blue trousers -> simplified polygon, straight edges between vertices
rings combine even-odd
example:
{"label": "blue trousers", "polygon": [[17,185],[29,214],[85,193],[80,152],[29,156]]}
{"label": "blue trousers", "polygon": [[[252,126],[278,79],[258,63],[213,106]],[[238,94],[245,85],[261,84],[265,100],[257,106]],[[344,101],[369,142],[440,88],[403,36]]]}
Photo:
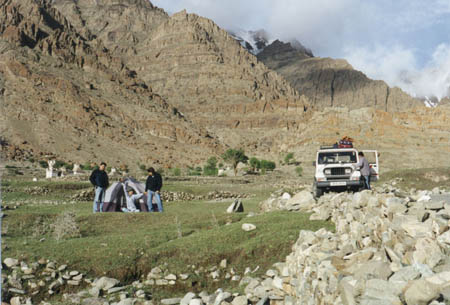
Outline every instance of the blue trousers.
{"label": "blue trousers", "polygon": [[[96,186],[98,187],[95,187],[95,195],[93,205],[93,213],[99,212],[103,212],[103,207],[105,196],[106,188],[100,187]],[[99,207],[99,211],[97,211],[97,203],[101,204],[100,205]]]}
{"label": "blue trousers", "polygon": [[369,190],[371,189],[370,184],[370,176],[363,176],[364,188]]}
{"label": "blue trousers", "polygon": [[153,196],[155,196],[159,212],[163,212],[163,208],[161,198],[159,193],[148,190],[147,202],[148,211],[153,213],[153,203],[152,205]]}

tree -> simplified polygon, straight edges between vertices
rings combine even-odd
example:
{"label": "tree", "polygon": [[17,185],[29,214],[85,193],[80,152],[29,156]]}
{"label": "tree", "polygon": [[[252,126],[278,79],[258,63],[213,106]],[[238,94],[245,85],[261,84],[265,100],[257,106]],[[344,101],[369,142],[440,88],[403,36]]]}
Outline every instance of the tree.
{"label": "tree", "polygon": [[248,158],[245,154],[244,150],[242,148],[238,149],[233,149],[229,148],[222,156],[223,160],[228,163],[232,166],[236,177],[237,173],[237,167],[239,163],[247,163],[248,159]]}
{"label": "tree", "polygon": [[253,172],[256,172],[256,169],[260,169],[261,163],[260,165],[260,160],[259,160],[255,157],[251,157],[253,158],[250,158],[249,162]]}

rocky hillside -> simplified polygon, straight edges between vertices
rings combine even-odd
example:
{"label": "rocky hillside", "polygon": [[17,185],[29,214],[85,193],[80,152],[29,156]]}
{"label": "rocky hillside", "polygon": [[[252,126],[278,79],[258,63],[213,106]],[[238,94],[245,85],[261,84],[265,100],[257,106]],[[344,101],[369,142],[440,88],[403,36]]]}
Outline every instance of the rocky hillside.
{"label": "rocky hillside", "polygon": [[287,79],[295,89],[309,98],[312,104],[318,108],[340,106],[352,108],[371,107],[391,112],[406,110],[421,104],[398,88],[390,88],[385,82],[372,80],[366,77],[362,72],[355,70],[345,60],[313,57],[309,54],[293,47],[289,44],[277,40],[267,47],[257,55],[258,59],[271,69],[275,70]]}
{"label": "rocky hillside", "polygon": [[[268,69],[224,30],[219,28],[213,21],[183,11],[170,17],[146,1],[121,1],[120,5],[114,0],[100,1],[55,1],[54,5],[74,23],[87,28],[98,37],[102,39],[113,53],[118,56],[158,93],[199,124],[213,130],[224,128],[233,128],[237,126],[266,127],[274,127],[274,123],[283,125],[286,106],[297,108],[302,112],[307,105],[306,100],[300,98],[297,92],[278,74]],[[93,20],[84,24],[76,20]],[[126,29],[127,35],[123,34],[119,29]],[[132,18],[135,12],[139,18]],[[261,120],[261,115],[267,119]]]}
{"label": "rocky hillside", "polygon": [[99,40],[89,41],[89,32],[79,33],[60,12],[49,6],[46,1],[22,0],[3,0],[0,5],[0,58],[1,130],[2,153],[7,159],[40,158],[55,156],[70,161],[104,160],[118,164],[138,161],[159,164],[172,164],[183,160],[187,163],[195,163],[221,147],[206,130],[197,127],[156,93],[118,58],[111,55]]}

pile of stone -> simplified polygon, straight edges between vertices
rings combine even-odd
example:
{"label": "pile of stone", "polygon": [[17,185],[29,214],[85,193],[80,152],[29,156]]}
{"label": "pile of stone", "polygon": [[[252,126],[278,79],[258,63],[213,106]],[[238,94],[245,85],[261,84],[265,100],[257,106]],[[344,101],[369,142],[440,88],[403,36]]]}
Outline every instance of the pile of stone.
{"label": "pile of stone", "polygon": [[95,191],[94,188],[90,188],[88,189],[82,190],[72,196],[71,199],[77,201],[92,201],[95,195]]}
{"label": "pile of stone", "polygon": [[191,193],[183,192],[176,192],[162,191],[161,193],[162,201],[165,202],[184,201],[186,201],[201,200],[201,196],[197,196]]}
{"label": "pile of stone", "polygon": [[[303,230],[293,248],[293,252],[287,257],[286,264],[289,276],[283,278],[279,288],[284,294],[284,304],[358,304],[369,305],[400,304],[414,305],[429,304],[450,304],[450,233],[449,229],[450,211],[450,194],[442,193],[438,188],[431,191],[414,191],[403,193],[391,186],[390,189],[381,189],[356,193],[327,194],[315,202],[305,193],[300,193],[290,198],[270,198],[270,202],[279,202],[273,205],[283,209],[287,206],[298,206],[297,210],[312,212],[311,220],[332,220],[336,226],[335,233],[322,229],[315,232]],[[261,205],[272,207],[267,201]]]}
{"label": "pile of stone", "polygon": [[79,286],[83,284],[84,279],[84,275],[75,270],[68,270],[66,265],[57,265],[53,262],[43,259],[31,264],[12,258],[6,258],[3,262],[3,267],[6,272],[2,272],[1,284],[2,288],[2,298],[9,301],[11,305],[16,304],[32,304],[32,298],[37,295],[44,295],[51,296],[68,286]]}
{"label": "pile of stone", "polygon": [[216,191],[218,190],[210,192],[205,196],[203,196],[203,199],[208,200],[217,200],[217,201],[229,199],[241,199],[248,198],[251,196],[247,194],[234,193],[227,191]]}
{"label": "pile of stone", "polygon": [[45,195],[50,193],[50,189],[46,187],[34,186],[32,187],[27,187],[23,189],[23,193],[24,192],[31,195]]}
{"label": "pile of stone", "polygon": [[300,192],[293,196],[286,192],[284,192],[280,197],[278,192],[271,195],[268,199],[260,203],[260,209],[264,212],[268,212],[277,210],[300,211],[307,211],[311,209],[316,203],[316,202],[311,192],[305,190]]}

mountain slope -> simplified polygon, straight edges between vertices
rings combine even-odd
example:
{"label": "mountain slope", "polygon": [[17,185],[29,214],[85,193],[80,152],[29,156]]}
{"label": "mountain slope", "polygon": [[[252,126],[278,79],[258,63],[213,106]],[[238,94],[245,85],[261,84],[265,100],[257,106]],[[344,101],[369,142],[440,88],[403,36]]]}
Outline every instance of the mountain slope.
{"label": "mountain slope", "polygon": [[275,41],[261,52],[257,56],[265,65],[284,76],[300,93],[308,97],[312,104],[319,109],[326,107],[343,106],[351,108],[372,107],[390,112],[397,111],[403,111],[420,105],[420,101],[411,97],[398,88],[390,88],[385,82],[372,80],[366,77],[362,72],[355,70],[345,60],[337,59],[312,57],[308,54],[293,48],[289,43]]}
{"label": "mountain slope", "polygon": [[5,0],[0,3],[0,54],[1,134],[2,154],[9,159],[57,157],[78,162],[105,160],[116,164],[140,161],[162,165],[175,164],[181,160],[186,164],[194,164],[222,147],[206,130],[197,127],[153,91],[118,59],[111,56],[98,40],[90,44],[62,15],[45,1],[21,0]]}

